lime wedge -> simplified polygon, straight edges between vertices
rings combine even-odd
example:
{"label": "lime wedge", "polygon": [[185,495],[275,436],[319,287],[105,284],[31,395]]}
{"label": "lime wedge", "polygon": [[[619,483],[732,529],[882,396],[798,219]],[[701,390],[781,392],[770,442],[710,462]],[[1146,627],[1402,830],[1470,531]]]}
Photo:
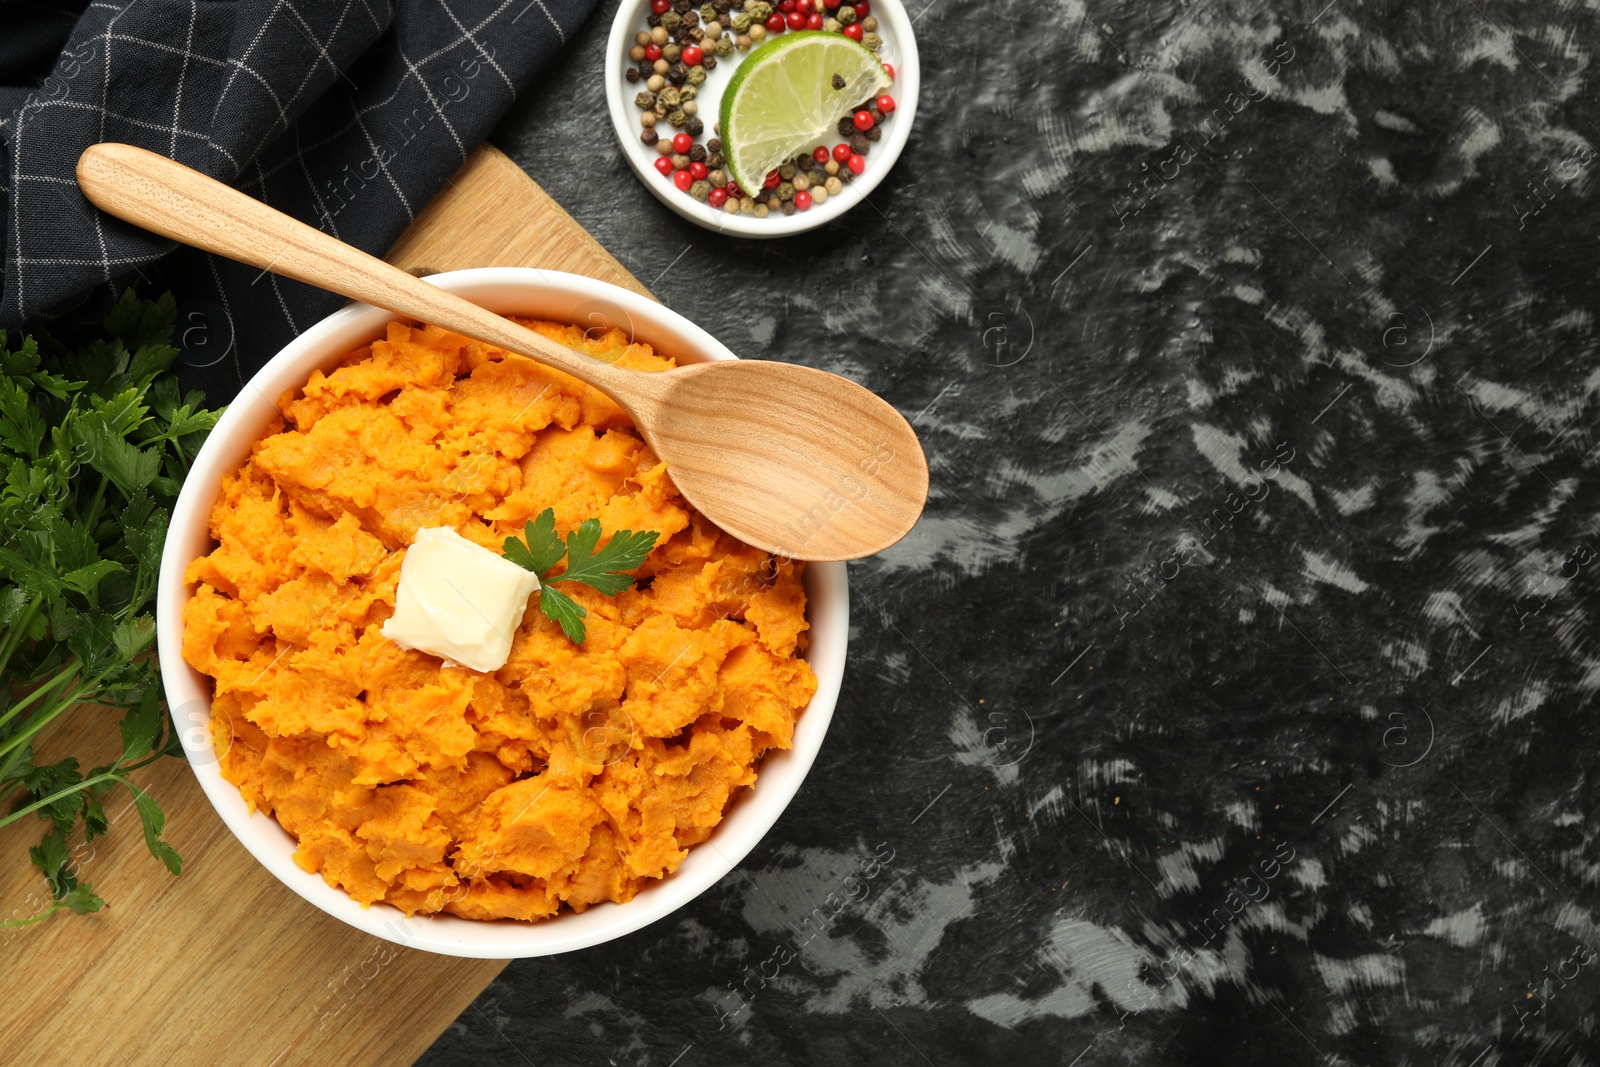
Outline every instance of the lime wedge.
{"label": "lime wedge", "polygon": [[[767,173],[802,152],[837,136],[837,121],[890,84],[892,80],[872,51],[842,34],[819,31],[797,31],[784,34],[757,48],[742,62],[723,95],[720,114],[721,138],[730,174],[743,190],[760,191]],[[842,88],[835,89],[836,76],[843,81]]]}

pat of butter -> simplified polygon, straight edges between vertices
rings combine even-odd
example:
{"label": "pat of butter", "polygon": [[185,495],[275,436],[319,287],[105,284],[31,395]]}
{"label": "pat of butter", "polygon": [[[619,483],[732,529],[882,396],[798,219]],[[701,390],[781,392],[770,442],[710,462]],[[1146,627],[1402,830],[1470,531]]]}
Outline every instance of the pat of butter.
{"label": "pat of butter", "polygon": [[541,588],[536,575],[496,553],[469,541],[448,527],[419,529],[403,560],[393,616],[383,625],[381,633],[401,648],[422,651],[446,660],[448,665],[461,665],[487,674],[503,667],[532,593]]}

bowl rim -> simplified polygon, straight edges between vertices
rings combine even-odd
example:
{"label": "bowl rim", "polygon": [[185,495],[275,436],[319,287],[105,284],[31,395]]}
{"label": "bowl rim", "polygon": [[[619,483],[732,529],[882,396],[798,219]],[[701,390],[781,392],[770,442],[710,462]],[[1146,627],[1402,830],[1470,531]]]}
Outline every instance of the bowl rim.
{"label": "bowl rim", "polygon": [[[223,778],[204,726],[210,715],[210,681],[182,657],[182,611],[192,594],[183,572],[210,545],[209,516],[225,475],[236,471],[277,410],[272,398],[303,384],[315,367],[330,368],[341,354],[382,335],[386,323],[405,318],[367,304],[352,303],[305,330],[262,367],[228,407],[196,457],[172,513],[161,559],[156,607],[158,656],[171,716],[202,791],[238,841],[282,883],[322,911],[355,928],[397,944],[448,956],[494,959],[526,958],[576,950],[621,937],[672,913],[728,875],[781,817],[815,760],[832,717],[843,676],[849,625],[849,597],[844,563],[810,563],[807,568],[809,659],[819,683],[815,696],[797,721],[793,747],[764,756],[756,788],[742,790],[709,839],[692,848],[676,872],[647,886],[626,904],[606,903],[532,923],[509,920],[473,920],[444,915],[407,917],[391,905],[376,903],[367,908],[292,861],[295,840],[269,815],[249,812],[238,789]],[[521,267],[488,267],[440,273],[423,279],[499,312],[535,314],[565,304],[580,323],[596,316],[689,362],[737,358],[723,344],[673,310],[626,289],[580,275]]]}
{"label": "bowl rim", "polygon": [[638,140],[624,75],[624,58],[648,0],[624,0],[614,17],[606,48],[604,75],[608,112],[621,152],[641,184],[673,212],[707,229],[735,236],[768,239],[800,234],[829,223],[859,205],[885,178],[899,158],[909,138],[914,123],[920,91],[920,66],[913,21],[900,0],[872,0],[872,14],[887,23],[896,50],[894,92],[897,106],[893,123],[888,124],[887,135],[873,148],[866,171],[849,186],[823,204],[787,217],[761,219],[728,213],[697,202],[663,181],[652,165],[654,154]]}

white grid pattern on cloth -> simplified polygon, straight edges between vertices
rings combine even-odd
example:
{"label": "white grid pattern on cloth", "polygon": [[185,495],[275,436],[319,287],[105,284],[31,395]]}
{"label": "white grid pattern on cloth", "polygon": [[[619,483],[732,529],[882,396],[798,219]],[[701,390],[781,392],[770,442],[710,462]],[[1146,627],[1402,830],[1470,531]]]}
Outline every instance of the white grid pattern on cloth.
{"label": "white grid pattern on cloth", "polygon": [[[339,5],[277,0],[238,0],[231,4],[202,4],[195,0],[99,0],[84,7],[65,46],[68,53],[92,44],[95,51],[55,100],[35,92],[14,114],[0,117],[0,140],[7,150],[0,195],[9,198],[0,327],[69,311],[97,292],[114,296],[118,282],[168,254],[171,243],[105,218],[82,201],[72,174],[81,149],[98,140],[125,140],[172,156],[371,251],[386,247],[485,135],[513,99],[587,15],[595,0],[536,0],[549,24],[513,23],[521,0],[349,0]],[[240,343],[233,370],[239,381],[301,324],[337,305],[338,298],[272,277],[270,298],[241,268],[183,249],[173,259],[171,272],[187,264],[183,281],[203,290],[177,295],[220,300]],[[486,77],[460,98],[443,80]],[[67,197],[71,212],[43,195]]]}

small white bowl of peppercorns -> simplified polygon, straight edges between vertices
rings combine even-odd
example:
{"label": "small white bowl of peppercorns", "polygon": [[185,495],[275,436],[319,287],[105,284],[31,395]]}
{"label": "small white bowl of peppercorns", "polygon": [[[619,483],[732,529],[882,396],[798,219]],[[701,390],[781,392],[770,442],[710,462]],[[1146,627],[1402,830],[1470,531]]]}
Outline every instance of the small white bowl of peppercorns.
{"label": "small white bowl of peppercorns", "polygon": [[[606,65],[608,109],[624,155],[642,183],[674,212],[708,229],[746,237],[775,238],[819,227],[858,205],[882,181],[908,140],[919,93],[920,73],[912,24],[900,0],[624,0],[611,28]],[[883,67],[883,84],[859,101],[847,100],[835,124],[812,136],[745,189],[736,179],[718,125],[724,94],[745,59],[773,52],[776,39],[817,33],[842,35],[869,51]],[[832,86],[844,94],[843,79],[835,73]]]}

